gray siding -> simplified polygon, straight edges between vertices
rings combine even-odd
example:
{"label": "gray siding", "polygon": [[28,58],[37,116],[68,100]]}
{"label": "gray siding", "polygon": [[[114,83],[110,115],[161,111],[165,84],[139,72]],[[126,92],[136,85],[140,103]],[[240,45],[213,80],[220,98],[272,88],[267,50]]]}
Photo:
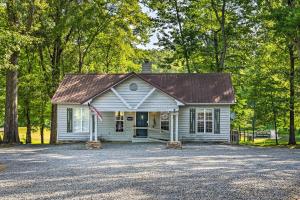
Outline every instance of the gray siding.
{"label": "gray siding", "polygon": [[[114,112],[104,112],[103,115],[103,120],[102,122],[98,120],[98,137],[106,141],[131,141],[135,131],[133,127],[135,126],[135,112],[125,112],[124,115],[125,115],[124,120],[124,132],[116,132],[115,129],[115,123],[116,125],[115,119]],[[169,133],[161,132],[158,130],[160,127],[160,118],[158,114],[156,116],[156,123],[154,126],[153,121],[153,113],[149,113],[149,124],[150,130],[148,130],[148,136],[153,138],[162,139],[168,139],[169,137]],[[133,117],[133,121],[128,121],[126,117]]]}
{"label": "gray siding", "polygon": [[[206,142],[213,141],[217,142],[218,141],[226,141],[226,142],[230,141],[230,108],[229,104],[224,106],[188,106],[180,107],[179,112],[179,136],[180,140],[193,141],[202,141]],[[190,108],[202,109],[205,108],[220,108],[220,134],[208,133],[200,133],[190,134],[189,131],[189,114]]]}
{"label": "gray siding", "polygon": [[178,109],[178,107],[176,101],[167,95],[162,92],[158,90],[157,90],[153,92],[150,97],[146,99],[142,105],[140,106],[139,110],[150,111],[173,111],[174,109]]}
{"label": "gray siding", "polygon": [[131,140],[133,136],[133,131],[132,127],[134,126],[134,120],[132,121],[127,121],[127,117],[134,117],[136,113],[129,113],[125,112],[124,115],[124,132],[116,132],[115,130],[116,124],[115,117],[115,113],[113,112],[104,112],[102,113],[103,119],[101,122],[98,118],[97,124],[98,136],[101,140],[110,141],[131,141]]}
{"label": "gray siding", "polygon": [[[179,108],[179,139],[185,141],[200,141],[204,142],[209,141],[229,141],[230,133],[230,106],[200,106],[194,107],[188,106],[184,106]],[[124,123],[124,132],[115,132],[115,119],[114,112],[102,112],[103,118],[103,122],[98,119],[97,123],[98,137],[104,140],[109,141],[131,141],[134,134],[135,118],[135,112],[125,112]],[[220,134],[206,133],[199,134],[201,133],[189,134],[189,108],[203,109],[201,108],[220,108]],[[67,108],[83,107],[87,109],[87,106],[73,105],[58,105],[58,141],[85,141],[89,140],[89,133],[67,133]],[[168,140],[170,137],[170,133],[163,131],[159,131],[160,127],[160,113],[149,113],[149,125],[150,129],[148,132],[148,136],[152,138],[160,139],[164,139]],[[133,117],[133,121],[127,121],[127,117]],[[156,122],[154,124],[154,117]]]}
{"label": "gray siding", "polygon": [[75,108],[82,107],[86,109],[88,109],[88,107],[87,106],[77,105],[66,105],[58,104],[57,107],[57,119],[58,117],[57,124],[57,140],[60,141],[86,141],[88,140],[90,136],[88,132],[82,133],[68,133],[67,130],[67,108]]}

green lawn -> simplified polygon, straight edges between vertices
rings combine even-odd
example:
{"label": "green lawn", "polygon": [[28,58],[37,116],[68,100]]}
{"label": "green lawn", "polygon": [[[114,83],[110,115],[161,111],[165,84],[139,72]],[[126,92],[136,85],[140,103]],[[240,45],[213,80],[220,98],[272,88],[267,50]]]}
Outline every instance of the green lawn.
{"label": "green lawn", "polygon": [[[40,133],[38,129],[34,130],[33,130],[31,134],[32,140],[32,144],[41,144],[40,135]],[[19,127],[19,136],[22,143],[25,144],[26,136],[26,127]],[[44,144],[49,144],[50,136],[50,130],[46,129],[44,131]],[[3,138],[3,132],[0,132],[0,137]]]}
{"label": "green lawn", "polygon": [[[249,141],[247,141],[247,137],[245,142],[244,143],[244,139],[242,136],[240,139],[240,144],[245,145],[250,145],[266,147],[278,146],[276,145],[276,141],[275,139],[261,138],[257,138],[253,141],[255,142]],[[288,145],[288,142],[289,136],[285,134],[283,135],[279,135],[279,138],[278,143],[279,143],[278,147],[287,147],[296,148],[300,148],[300,134],[296,135],[296,139],[297,145]]]}

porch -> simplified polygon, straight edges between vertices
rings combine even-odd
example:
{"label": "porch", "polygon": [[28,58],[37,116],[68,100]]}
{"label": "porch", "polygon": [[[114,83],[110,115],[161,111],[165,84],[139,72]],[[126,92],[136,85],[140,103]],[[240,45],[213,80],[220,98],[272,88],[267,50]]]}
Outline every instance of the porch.
{"label": "porch", "polygon": [[143,142],[151,142],[156,141],[161,142],[174,141],[178,141],[179,137],[178,134],[178,111],[166,112],[147,112],[143,111],[139,112],[124,112],[120,111],[108,112],[101,112],[102,120],[98,117],[94,111],[90,111],[89,141],[96,141],[100,140],[107,141],[120,141]]}

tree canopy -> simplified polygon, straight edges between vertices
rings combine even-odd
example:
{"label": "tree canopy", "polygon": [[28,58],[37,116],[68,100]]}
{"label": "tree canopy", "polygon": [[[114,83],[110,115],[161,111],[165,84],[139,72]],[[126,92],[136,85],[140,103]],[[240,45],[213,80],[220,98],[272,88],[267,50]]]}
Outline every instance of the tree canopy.
{"label": "tree canopy", "polygon": [[[299,127],[299,76],[300,42],[300,3],[295,0],[254,1],[236,0],[169,0],[165,1],[153,0],[93,0],[89,1],[53,0],[48,1],[34,0],[4,0],[0,5],[0,126],[5,128],[7,142],[18,142],[17,126],[27,126],[26,142],[31,143],[30,132],[37,127],[42,131],[46,128],[51,128],[51,144],[56,142],[56,106],[50,103],[51,98],[65,74],[70,73],[122,73],[140,70],[141,63],[145,60],[153,61],[155,72],[182,72],[191,73],[224,72],[232,74],[236,97],[236,104],[231,111],[237,116],[232,123],[233,128],[274,128],[280,130],[290,130],[290,144],[295,144],[295,132]],[[140,49],[139,45],[147,44],[152,33],[157,33],[157,49]],[[143,8],[148,8],[151,13],[145,12]]]}

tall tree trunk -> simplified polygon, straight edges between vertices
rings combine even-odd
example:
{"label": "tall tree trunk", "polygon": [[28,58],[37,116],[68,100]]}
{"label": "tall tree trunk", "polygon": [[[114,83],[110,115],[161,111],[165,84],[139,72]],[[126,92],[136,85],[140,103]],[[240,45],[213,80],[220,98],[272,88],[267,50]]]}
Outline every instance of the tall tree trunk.
{"label": "tall tree trunk", "polygon": [[219,66],[219,52],[218,37],[218,31],[213,31],[213,36],[214,34],[213,39],[214,50],[215,56],[214,54],[215,58],[215,66],[218,72]]}
{"label": "tall tree trunk", "polygon": [[45,104],[46,104],[44,99],[46,98],[43,96],[43,92],[41,92],[41,96],[42,104],[40,108],[40,114],[39,112],[40,116],[39,124],[40,132],[41,144],[44,144],[44,136],[45,120],[45,114],[44,116],[45,108]]}
{"label": "tall tree trunk", "polygon": [[26,144],[30,144],[31,142],[31,127],[30,112],[30,104],[27,97],[24,98],[26,98],[25,101],[25,106],[24,104],[25,108],[26,124]]}
{"label": "tall tree trunk", "polygon": [[252,122],[252,142],[254,142],[255,132],[255,117],[253,117]]}
{"label": "tall tree trunk", "polygon": [[[73,31],[73,27],[71,27],[68,33],[65,37],[64,45],[63,46],[62,39],[62,35],[59,35],[55,38],[53,48],[52,57],[51,55],[52,72],[51,77],[52,75],[52,83],[49,95],[51,99],[55,93],[56,89],[58,88],[60,75],[60,63],[62,55],[64,49],[63,48],[70,39],[71,35]],[[55,144],[57,139],[57,105],[53,104],[51,108],[51,127],[50,140],[50,144]],[[60,14],[57,14],[56,24],[60,19]]]}
{"label": "tall tree trunk", "polygon": [[191,73],[191,71],[189,63],[189,53],[187,47],[187,46],[183,33],[182,22],[180,16],[180,11],[179,9],[177,0],[175,0],[174,3],[175,3],[176,17],[179,29],[179,32],[181,40],[181,44],[183,48],[184,52],[185,65],[187,69],[188,73]]}
{"label": "tall tree trunk", "polygon": [[[30,144],[31,142],[31,127],[30,110],[30,89],[27,85],[24,89],[25,90],[24,105],[26,121],[26,144]],[[26,46],[26,51],[28,63],[28,68],[27,73],[30,74],[32,73],[32,67],[33,67],[30,56],[30,52]]]}
{"label": "tall tree trunk", "polygon": [[[49,94],[51,99],[53,96],[58,86],[59,82],[60,70],[59,65],[61,57],[62,52],[63,50],[61,46],[62,45],[61,42],[60,36],[55,39],[51,63],[52,65],[52,84],[50,94]],[[53,104],[52,103],[51,112],[51,127],[50,140],[50,144],[54,144],[56,143],[57,135],[57,105]]]}
{"label": "tall tree trunk", "polygon": [[[277,113],[276,108],[274,103],[274,99],[272,98],[272,103],[271,101],[273,116],[273,121],[275,132],[276,145],[278,145],[278,141],[277,130]],[[272,96],[273,98],[273,93],[271,91],[271,98]]]}
{"label": "tall tree trunk", "polygon": [[222,35],[222,49],[220,57],[220,67],[219,71],[223,71],[225,66],[225,62],[227,49],[227,38],[225,26],[225,12],[226,4],[226,0],[223,0],[222,9],[222,14],[220,22],[221,31]]}
{"label": "tall tree trunk", "polygon": [[252,142],[256,141],[254,140],[255,134],[255,128],[256,118],[256,114],[255,107],[253,108],[254,110],[254,112],[252,120]]}
{"label": "tall tree trunk", "polygon": [[291,43],[288,48],[289,49],[290,65],[290,74],[289,78],[290,88],[290,97],[289,104],[290,116],[290,120],[289,139],[289,145],[294,145],[296,144],[295,133],[294,121],[295,121],[294,117],[295,113],[294,107],[295,91],[294,87],[295,65],[294,47]]}
{"label": "tall tree trunk", "polygon": [[50,140],[50,144],[55,144],[57,139],[57,104],[52,104],[51,111],[51,129]]}
{"label": "tall tree trunk", "polygon": [[[17,93],[18,87],[17,89],[18,77],[17,79],[18,74],[17,70],[13,70],[9,69],[6,73],[6,95],[5,116],[4,135],[3,142],[6,143],[20,143],[19,135],[18,130],[18,119],[17,100]],[[11,64],[16,65],[18,61],[18,53],[14,52],[11,57]]]}
{"label": "tall tree trunk", "polygon": [[277,125],[277,115],[275,111],[274,116],[274,125],[275,133],[276,145],[278,145],[278,138]]}
{"label": "tall tree trunk", "polygon": [[41,140],[41,144],[44,144],[44,125],[43,123],[40,127],[40,134]]}
{"label": "tall tree trunk", "polygon": [[[18,82],[18,72],[16,68],[18,62],[19,52],[15,50],[12,54],[10,58],[10,63],[15,69],[7,69],[6,74],[6,93],[5,116],[4,134],[3,143],[20,143],[18,131],[18,113],[17,106],[18,90],[17,86]],[[6,2],[6,9],[8,17],[9,28],[15,31],[18,29],[19,22],[16,11],[15,6],[16,2],[12,0]]]}
{"label": "tall tree trunk", "polygon": [[[226,0],[222,0],[221,16],[219,16],[218,5],[218,3],[214,1],[216,0],[211,0],[211,4],[212,8],[214,11],[215,15],[220,27],[220,29],[216,31],[214,31],[214,45],[216,56],[216,62],[217,70],[218,72],[222,72],[224,70],[225,64],[226,55],[228,46],[227,41],[227,36],[225,24],[226,16]],[[222,49],[219,52],[218,42],[219,44],[217,34],[220,30],[221,31],[222,45],[220,48]]]}

